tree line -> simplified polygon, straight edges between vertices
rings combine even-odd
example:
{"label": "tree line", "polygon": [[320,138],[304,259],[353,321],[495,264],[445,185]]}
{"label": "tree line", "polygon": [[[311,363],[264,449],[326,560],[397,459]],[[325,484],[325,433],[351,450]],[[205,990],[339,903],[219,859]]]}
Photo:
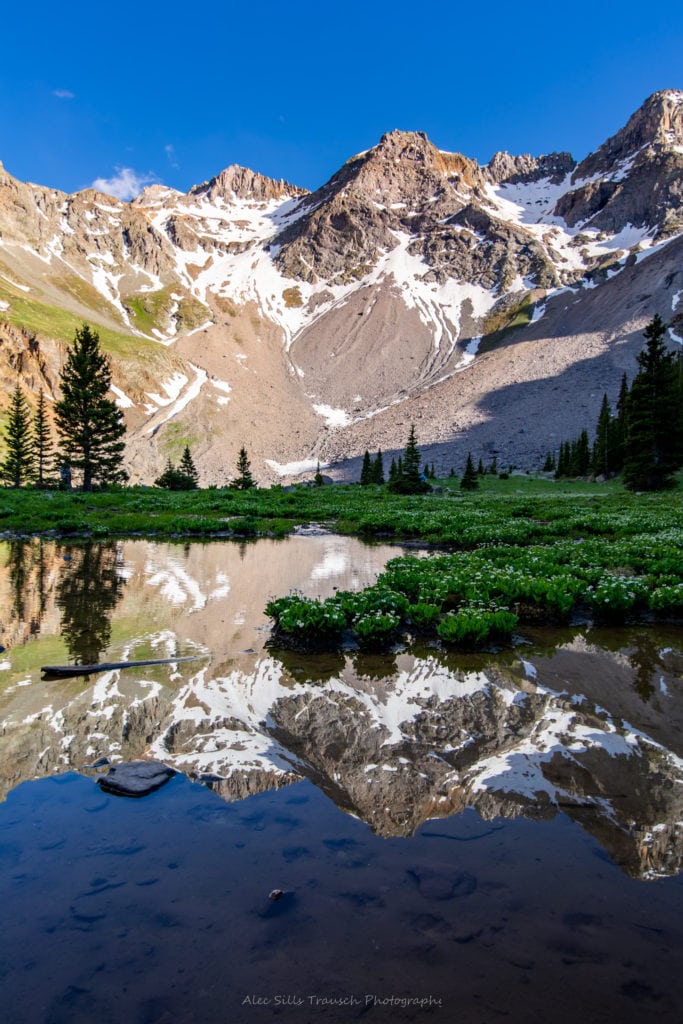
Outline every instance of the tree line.
{"label": "tree line", "polygon": [[[71,487],[73,469],[79,474],[83,491],[125,482],[128,476],[122,465],[125,430],[123,414],[108,394],[111,386],[111,369],[108,357],[100,351],[98,334],[85,324],[75,332],[74,341],[60,375],[61,398],[54,403],[54,421],[58,437],[56,447],[52,439],[45,395],[41,388],[33,416],[19,384],[13,392],[5,432],[6,455],[0,466],[0,476],[14,488],[26,485]],[[672,485],[674,473],[683,466],[683,359],[663,345],[667,326],[657,314],[644,330],[645,346],[637,358],[639,369],[630,386],[624,373],[615,412],[604,394],[592,446],[586,428],[574,440],[562,442],[557,458],[549,453],[543,468],[559,478],[592,475],[608,478],[622,474],[625,485],[632,490],[658,490]],[[413,424],[404,453],[391,461],[387,489],[396,494],[420,494],[430,490],[428,479],[435,477],[434,465],[421,468],[421,460]],[[177,466],[169,460],[155,484],[175,491],[198,488],[198,473],[187,445]],[[382,450],[374,458],[365,450],[360,479],[361,485],[384,484],[385,478]],[[256,486],[245,447],[240,448],[236,475],[229,486],[243,491]],[[474,490],[485,471],[480,458],[476,471],[470,453],[460,484],[462,489]],[[323,483],[318,464],[315,483]],[[497,472],[496,460],[488,472]]]}
{"label": "tree line", "polygon": [[622,474],[625,486],[634,491],[652,491],[664,489],[672,485],[675,472],[683,466],[683,360],[679,354],[667,350],[664,341],[666,326],[658,313],[644,330],[645,345],[637,358],[639,368],[629,388],[626,373],[622,378],[616,409],[612,411],[607,394],[603,397],[592,446],[586,428],[575,439],[562,442],[556,462],[549,453],[544,466],[545,471],[555,471],[556,477],[602,476],[606,479]]}
{"label": "tree line", "polygon": [[[94,486],[105,487],[126,482],[128,475],[122,464],[125,430],[123,413],[108,395],[111,387],[111,368],[109,358],[101,351],[98,333],[85,324],[75,331],[74,340],[60,374],[61,398],[54,402],[54,423],[57,433],[57,443],[53,440],[45,392],[40,388],[35,412],[31,414],[27,400],[19,384],[13,391],[4,435],[6,454],[0,465],[0,475],[10,486],[18,488],[29,484],[42,488],[54,486],[71,488],[73,470],[80,475],[82,491],[91,491]],[[198,473],[187,445],[177,468],[170,460],[155,485],[175,490],[186,490],[198,487]],[[236,477],[229,486],[244,490],[255,486],[246,450],[242,448],[239,454]]]}
{"label": "tree line", "polygon": [[36,410],[31,418],[27,401],[19,385],[13,391],[5,433],[6,455],[0,467],[1,476],[16,488],[31,482],[43,488],[54,483],[54,474],[58,472],[61,485],[70,488],[73,469],[80,473],[83,491],[91,491],[95,485],[108,485],[125,482],[128,476],[121,463],[124,446],[125,426],[122,412],[108,395],[111,383],[111,371],[108,357],[100,351],[98,334],[85,324],[75,332],[74,341],[60,374],[61,398],[54,403],[54,421],[58,436],[57,447],[53,444],[44,392],[40,389]]}

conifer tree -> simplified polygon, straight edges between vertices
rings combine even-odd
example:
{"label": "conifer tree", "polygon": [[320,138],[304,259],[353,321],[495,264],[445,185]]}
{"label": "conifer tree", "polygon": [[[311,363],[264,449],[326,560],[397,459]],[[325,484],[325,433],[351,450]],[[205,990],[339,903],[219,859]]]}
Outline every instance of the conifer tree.
{"label": "conifer tree", "polygon": [[238,475],[232,485],[237,489],[245,490],[254,487],[255,483],[252,476],[250,468],[250,462],[247,455],[246,449],[242,447],[239,453],[237,465],[237,469]]}
{"label": "conifer tree", "polygon": [[396,478],[398,473],[398,469],[396,459],[392,456],[389,473],[389,483],[393,482]]}
{"label": "conifer tree", "polygon": [[481,457],[479,459],[477,470],[477,475],[479,476],[483,476],[484,474],[484,470],[483,461]]}
{"label": "conifer tree", "polygon": [[320,467],[320,460],[317,461],[316,472],[314,478],[314,482],[315,486],[324,486],[324,481]]}
{"label": "conifer tree", "polygon": [[460,484],[461,489],[468,490],[473,490],[478,488],[479,484],[478,478],[472,460],[471,453],[468,453],[465,470],[461,479]]}
{"label": "conifer tree", "polygon": [[366,449],[363,459],[360,478],[360,483],[362,486],[366,486],[372,483],[372,467],[371,458],[368,450]]}
{"label": "conifer tree", "polygon": [[417,443],[417,439],[414,424],[411,424],[409,437],[403,457],[403,468],[404,476],[410,481],[419,479],[420,471],[421,457]]}
{"label": "conifer tree", "polygon": [[174,465],[169,457],[167,460],[164,471],[154,482],[156,486],[171,490],[176,490],[183,491],[195,489],[196,485],[193,479],[180,469]]}
{"label": "conifer tree", "polygon": [[587,430],[584,428],[576,442],[573,456],[575,468],[575,475],[580,476],[584,476],[589,472],[591,461],[591,452],[589,439]]}
{"label": "conifer tree", "polygon": [[613,419],[611,426],[611,434],[610,445],[612,453],[612,465],[614,473],[619,473],[623,468],[626,433],[626,420],[629,388],[625,372],[622,377],[616,409],[616,415]]}
{"label": "conifer tree", "polygon": [[372,464],[372,482],[379,485],[383,485],[385,481],[383,461],[383,454],[380,448]]}
{"label": "conifer tree", "polygon": [[186,476],[192,483],[192,488],[188,489],[194,489],[198,487],[198,473],[190,452],[189,446],[185,446],[181,460],[178,467],[179,472]]}
{"label": "conifer tree", "polygon": [[548,452],[544,463],[542,471],[545,472],[553,472],[556,467],[554,458],[551,452]]}
{"label": "conifer tree", "polygon": [[492,460],[489,471],[491,475],[496,475],[498,471],[497,461],[497,457],[495,455]]}
{"label": "conifer tree", "polygon": [[415,427],[411,424],[408,442],[402,458],[399,459],[396,477],[389,485],[390,490],[396,493],[413,494],[425,493],[430,490],[430,486],[420,474],[421,457],[417,443]]}
{"label": "conifer tree", "polygon": [[601,475],[606,478],[611,475],[612,468],[611,449],[612,433],[611,428],[612,416],[607,394],[604,393],[596,428],[596,436],[592,452],[591,467],[593,472],[596,476]]}
{"label": "conifer tree", "polygon": [[127,475],[120,465],[124,447],[125,426],[122,413],[113,400],[107,397],[111,381],[111,372],[108,358],[100,351],[98,334],[85,324],[75,332],[74,342],[61,373],[62,398],[55,403],[55,420],[61,443],[61,458],[65,463],[82,472],[82,490],[90,491],[94,483],[109,484],[125,480]]}
{"label": "conifer tree", "polygon": [[37,485],[42,488],[46,477],[53,468],[53,444],[47,414],[44,393],[41,387],[39,394],[37,407],[33,418],[32,437],[32,447]]}
{"label": "conifer tree", "polygon": [[643,331],[646,343],[638,358],[639,370],[632,383],[626,406],[626,431],[624,451],[624,482],[631,490],[658,490],[671,485],[673,473],[683,464],[683,443],[679,402],[679,372],[676,356],[666,350],[663,340],[666,332],[666,326],[658,313]]}
{"label": "conifer tree", "polygon": [[33,466],[33,459],[29,413],[25,396],[18,384],[12,394],[8,420],[5,431],[6,456],[0,468],[4,479],[8,480],[12,487],[20,488],[32,476]]}

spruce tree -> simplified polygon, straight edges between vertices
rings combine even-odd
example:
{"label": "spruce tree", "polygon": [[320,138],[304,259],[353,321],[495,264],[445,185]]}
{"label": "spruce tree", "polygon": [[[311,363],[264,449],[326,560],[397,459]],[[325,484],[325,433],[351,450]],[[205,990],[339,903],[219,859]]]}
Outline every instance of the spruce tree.
{"label": "spruce tree", "polygon": [[255,483],[252,476],[250,468],[250,462],[247,455],[246,449],[242,447],[239,453],[237,465],[237,469],[238,475],[232,485],[235,489],[245,490],[254,487]]}
{"label": "spruce tree", "polygon": [[417,439],[414,424],[411,424],[409,437],[403,457],[403,468],[404,476],[411,482],[419,482],[420,472],[421,457],[417,443]]}
{"label": "spruce tree", "polygon": [[479,459],[477,470],[477,475],[479,476],[483,476],[485,471],[484,470],[483,461],[481,457]]}
{"label": "spruce tree", "polygon": [[198,487],[198,473],[190,452],[189,446],[185,446],[181,460],[178,467],[179,472],[186,476],[192,483],[192,487],[188,489],[194,489]]}
{"label": "spruce tree", "polygon": [[414,494],[425,493],[430,490],[430,486],[422,477],[420,473],[421,456],[418,448],[415,427],[411,424],[408,442],[403,455],[399,460],[396,477],[389,485],[389,489],[395,493]]}
{"label": "spruce tree", "polygon": [[611,452],[611,428],[612,416],[607,394],[604,394],[596,427],[596,437],[592,454],[592,471],[596,476],[602,475],[606,478],[610,476],[612,467]]}
{"label": "spruce tree", "polygon": [[577,444],[577,458],[579,475],[584,476],[588,474],[590,470],[591,460],[591,447],[587,430],[584,428],[579,437]]}
{"label": "spruce tree", "polygon": [[626,422],[629,388],[625,372],[622,377],[616,409],[616,415],[613,419],[611,426],[611,434],[610,445],[612,453],[612,467],[614,473],[619,473],[623,469],[626,432]]}
{"label": "spruce tree", "polygon": [[392,456],[389,473],[389,483],[393,482],[397,477],[398,473],[398,469],[396,459]]}
{"label": "spruce tree", "polygon": [[123,481],[127,476],[121,465],[124,443],[125,427],[122,413],[113,400],[107,397],[111,381],[111,371],[108,358],[100,351],[98,334],[86,324],[76,330],[73,344],[61,373],[61,399],[55,403],[55,420],[61,443],[61,457],[64,463],[82,472],[82,489],[90,492],[94,483],[107,484]]}
{"label": "spruce tree", "polygon": [[624,483],[631,490],[659,490],[671,485],[673,473],[683,464],[683,444],[679,403],[679,374],[676,356],[666,350],[663,340],[667,327],[657,314],[644,330],[646,345],[638,357],[639,370],[632,383],[626,407],[626,431],[624,451]]}
{"label": "spruce tree", "polygon": [[315,486],[324,486],[324,481],[323,476],[321,472],[320,465],[320,460],[317,461],[316,472],[314,478],[314,482]]}
{"label": "spruce tree", "polygon": [[383,461],[383,454],[380,448],[377,453],[372,465],[372,482],[378,485],[383,485],[385,481]]}
{"label": "spruce tree", "polygon": [[366,449],[363,459],[360,478],[360,483],[363,487],[369,485],[372,481],[372,467],[371,458],[368,450]]}
{"label": "spruce tree", "polygon": [[164,471],[154,482],[156,486],[171,490],[185,491],[195,489],[196,485],[192,478],[175,466],[168,457]]}
{"label": "spruce tree", "polygon": [[542,471],[545,472],[553,472],[555,469],[555,461],[552,453],[548,452],[544,463]]}
{"label": "spruce tree", "polygon": [[5,431],[6,456],[0,468],[3,478],[9,481],[12,487],[20,488],[33,474],[33,458],[30,423],[28,406],[21,388],[17,385],[12,394],[8,420]]}
{"label": "spruce tree", "polygon": [[473,464],[471,453],[468,453],[465,470],[461,479],[460,484],[461,489],[468,490],[473,490],[478,488],[479,484],[478,477]]}
{"label": "spruce tree", "polygon": [[32,447],[36,477],[36,483],[40,488],[44,485],[46,477],[53,468],[53,444],[47,414],[44,393],[41,387],[39,394],[37,407],[33,418],[32,437]]}

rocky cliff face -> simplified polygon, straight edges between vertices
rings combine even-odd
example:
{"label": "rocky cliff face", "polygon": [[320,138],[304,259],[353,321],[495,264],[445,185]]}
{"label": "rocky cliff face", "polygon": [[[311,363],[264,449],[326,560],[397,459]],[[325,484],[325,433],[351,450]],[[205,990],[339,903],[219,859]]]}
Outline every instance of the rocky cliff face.
{"label": "rocky cliff face", "polygon": [[665,90],[655,94],[632,116],[625,127],[577,166],[572,175],[572,188],[556,203],[555,212],[571,227],[594,228],[616,234],[628,225],[638,228],[647,228],[658,238],[669,237],[683,230],[683,93]]}
{"label": "rocky cliff face", "polygon": [[[562,437],[593,423],[604,390],[612,393],[641,343],[640,331],[655,312],[674,321],[683,285],[674,249],[683,231],[683,93],[668,89],[649,98],[620,131],[578,165],[567,152],[537,157],[497,153],[486,167],[458,153],[440,152],[422,132],[390,131],[373,148],[350,159],[327,183],[313,193],[234,165],[185,194],[154,185],[129,204],[90,190],[71,195],[19,181],[0,168],[0,321],[23,333],[24,355],[0,381],[5,396],[30,362],[30,346],[65,346],[83,319],[98,326],[114,358],[116,393],[133,430],[129,447],[134,479],[148,479],[191,441],[205,484],[229,476],[228,460],[246,442],[258,479],[270,482],[322,458],[344,476],[365,447],[402,448],[409,421],[420,419],[420,442],[432,446],[440,470],[457,463],[463,448],[483,454],[497,446],[501,458],[533,465],[546,434],[532,429],[553,409],[566,424]],[[593,367],[585,412],[572,396],[558,408],[555,392],[588,359]],[[534,378],[534,408],[516,429],[519,386]],[[274,403],[299,427],[284,432],[269,421]],[[496,405],[497,422],[484,431],[487,405]]]}

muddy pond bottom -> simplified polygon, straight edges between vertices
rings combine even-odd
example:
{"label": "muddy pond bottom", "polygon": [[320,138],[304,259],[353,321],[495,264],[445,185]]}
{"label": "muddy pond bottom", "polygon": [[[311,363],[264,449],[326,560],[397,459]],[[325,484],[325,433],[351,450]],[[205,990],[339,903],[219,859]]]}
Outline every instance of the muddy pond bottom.
{"label": "muddy pond bottom", "polygon": [[162,789],[139,801],[105,795],[91,778],[69,773],[17,786],[0,808],[0,898],[3,911],[0,963],[4,1024],[193,1024],[201,1022],[436,1021],[479,1024],[500,1019],[518,1022],[679,1021],[683,958],[683,885],[680,877],[647,882],[628,877],[578,824],[562,814],[549,821],[484,819],[474,810],[423,824],[412,838],[379,838],[364,823],[341,811],[308,780],[232,803],[179,775]]}

